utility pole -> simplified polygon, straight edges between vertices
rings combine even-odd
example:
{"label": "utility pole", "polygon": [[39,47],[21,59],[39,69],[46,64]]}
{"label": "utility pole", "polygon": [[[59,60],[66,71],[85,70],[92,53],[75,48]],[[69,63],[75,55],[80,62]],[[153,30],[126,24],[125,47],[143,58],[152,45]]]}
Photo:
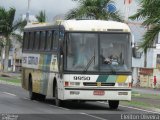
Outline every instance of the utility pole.
{"label": "utility pole", "polygon": [[133,0],[124,0],[125,12],[125,21],[127,24],[128,20],[130,8],[130,5],[132,1]]}
{"label": "utility pole", "polygon": [[27,23],[29,23],[29,16],[30,4],[31,0],[28,0],[28,7],[27,11],[26,16]]}

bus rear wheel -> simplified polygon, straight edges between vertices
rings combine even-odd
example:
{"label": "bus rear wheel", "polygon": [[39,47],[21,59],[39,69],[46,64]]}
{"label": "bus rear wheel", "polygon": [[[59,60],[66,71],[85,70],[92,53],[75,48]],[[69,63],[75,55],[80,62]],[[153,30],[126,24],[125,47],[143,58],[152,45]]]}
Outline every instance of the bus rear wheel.
{"label": "bus rear wheel", "polygon": [[119,105],[119,101],[117,100],[110,100],[108,101],[109,105],[109,108],[112,109],[117,109]]}
{"label": "bus rear wheel", "polygon": [[58,97],[58,88],[56,84],[54,91],[55,99],[55,105],[60,107],[61,105],[62,107],[62,99],[61,101]]}
{"label": "bus rear wheel", "polygon": [[37,94],[37,99],[40,101],[45,101],[46,96],[44,95],[35,93]]}

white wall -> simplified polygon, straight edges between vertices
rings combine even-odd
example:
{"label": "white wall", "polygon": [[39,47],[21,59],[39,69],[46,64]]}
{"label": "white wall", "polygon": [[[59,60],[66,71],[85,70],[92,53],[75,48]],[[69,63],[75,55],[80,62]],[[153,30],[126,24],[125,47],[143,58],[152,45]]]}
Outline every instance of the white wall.
{"label": "white wall", "polygon": [[156,68],[156,66],[157,54],[160,54],[160,49],[155,49],[153,55],[153,67]]}
{"label": "white wall", "polygon": [[132,67],[139,67],[137,68],[141,67],[144,67],[144,55],[142,55],[141,58],[136,58],[132,57]]}
{"label": "white wall", "polygon": [[154,60],[154,49],[149,49],[147,52],[147,66],[145,67],[150,68],[155,68],[157,67],[153,66]]}
{"label": "white wall", "polygon": [[[160,49],[152,49],[154,48],[150,49],[147,51],[147,66],[145,67],[150,68],[156,68],[156,64],[157,54],[160,54]],[[144,67],[144,52],[141,57],[142,58],[132,58],[132,67],[136,67],[141,68],[139,67]]]}

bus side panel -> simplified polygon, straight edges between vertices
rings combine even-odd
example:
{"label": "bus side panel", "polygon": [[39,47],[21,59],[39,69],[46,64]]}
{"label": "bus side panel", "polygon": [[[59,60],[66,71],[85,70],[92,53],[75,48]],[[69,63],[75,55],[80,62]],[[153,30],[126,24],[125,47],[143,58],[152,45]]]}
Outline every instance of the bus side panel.
{"label": "bus side panel", "polygon": [[47,97],[52,98],[53,98],[53,93],[55,92],[53,88],[54,87],[54,83],[53,83],[55,79],[56,84],[58,88],[58,94],[59,92],[58,97],[59,99],[63,99],[64,97],[64,85],[63,78],[61,79],[59,74],[57,73],[59,72],[54,72],[56,73],[50,73],[48,84],[47,89]]}
{"label": "bus side panel", "polygon": [[47,88],[47,97],[52,98],[53,96],[53,84],[54,76],[56,79],[56,73],[50,73],[49,76]]}
{"label": "bus side panel", "polygon": [[48,82],[50,74],[51,73],[40,71],[42,70],[37,70],[26,68],[24,70],[23,68],[24,79],[21,81],[23,81],[22,83],[22,87],[27,90],[28,90],[28,86],[29,76],[30,73],[32,80],[32,88],[33,92],[38,93],[45,95],[47,94],[47,90]]}
{"label": "bus side panel", "polygon": [[21,79],[22,88],[26,89],[27,91],[28,89],[28,77],[29,77],[27,73],[26,75],[26,69],[24,68],[22,68],[22,81]]}
{"label": "bus side panel", "polygon": [[[58,74],[57,76],[58,70],[58,62],[56,53],[55,55],[50,53],[40,54],[34,54],[24,53],[23,56],[23,60],[22,64],[23,68],[22,77],[23,75],[22,83],[22,87],[27,90],[28,90],[28,86],[29,74],[31,74],[32,80],[32,84],[33,92],[42,94],[52,96],[53,98],[53,81],[54,77],[57,78],[58,78]],[[59,88],[59,84],[58,82],[58,86]]]}

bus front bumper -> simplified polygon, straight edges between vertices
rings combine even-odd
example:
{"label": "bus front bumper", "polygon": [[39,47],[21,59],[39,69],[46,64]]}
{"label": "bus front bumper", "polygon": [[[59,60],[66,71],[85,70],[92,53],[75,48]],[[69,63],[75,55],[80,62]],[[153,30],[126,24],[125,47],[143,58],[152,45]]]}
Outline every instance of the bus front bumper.
{"label": "bus front bumper", "polygon": [[65,88],[64,93],[64,99],[62,100],[96,100],[94,101],[103,100],[125,100],[130,101],[131,99],[131,88],[123,89],[125,88],[111,89],[101,89],[95,88],[97,89],[85,88]]}

